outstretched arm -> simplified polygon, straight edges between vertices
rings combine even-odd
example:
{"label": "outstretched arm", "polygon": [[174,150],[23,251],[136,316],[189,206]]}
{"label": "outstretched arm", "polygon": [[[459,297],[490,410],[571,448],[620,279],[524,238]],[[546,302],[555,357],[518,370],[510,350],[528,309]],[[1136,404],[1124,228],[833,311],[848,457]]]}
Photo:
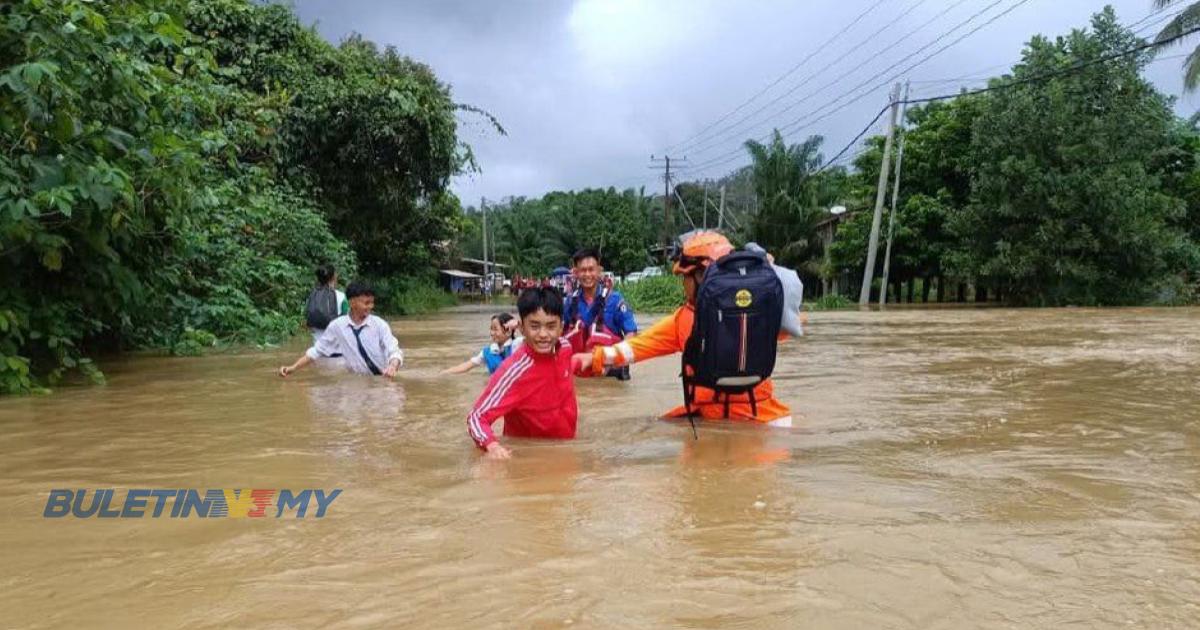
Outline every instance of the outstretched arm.
{"label": "outstretched arm", "polygon": [[469,372],[480,364],[476,360],[479,355],[476,356],[450,368],[444,370],[440,373],[444,375],[453,374],[463,374]]}
{"label": "outstretched arm", "polygon": [[676,322],[677,312],[658,321],[649,329],[633,338],[628,338],[613,346],[595,348],[591,356],[591,375],[602,375],[606,367],[619,367],[661,356],[671,355],[681,351],[682,345],[676,334]]}
{"label": "outstretched arm", "polygon": [[298,359],[290,366],[281,366],[278,371],[280,377],[285,377],[298,370],[308,365],[320,357],[325,356],[329,356],[337,352],[337,341],[336,334],[331,330],[327,328],[325,332],[316,341],[313,346],[308,349],[305,354]]}
{"label": "outstretched arm", "polygon": [[313,362],[313,359],[306,353],[289,366],[281,366],[278,371],[278,372],[281,377],[285,377],[306,366]]}

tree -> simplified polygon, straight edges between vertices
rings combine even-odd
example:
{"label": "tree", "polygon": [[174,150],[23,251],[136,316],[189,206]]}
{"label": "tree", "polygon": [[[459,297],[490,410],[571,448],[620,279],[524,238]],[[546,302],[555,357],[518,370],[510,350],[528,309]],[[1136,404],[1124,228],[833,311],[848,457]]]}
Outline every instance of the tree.
{"label": "tree", "polygon": [[[949,231],[949,219],[966,206],[970,199],[974,157],[971,152],[972,130],[987,95],[972,95],[909,109],[906,116],[905,152],[889,279],[894,283],[907,282],[923,277],[928,288],[934,278],[944,279],[946,255],[957,247],[958,237]],[[842,226],[835,244],[832,258],[836,267],[861,270],[865,263],[871,213],[854,214]],[[873,199],[884,143],[881,135],[867,139],[868,148],[855,159],[856,175],[854,199],[864,208]]]}
{"label": "tree", "polygon": [[[1182,42],[1178,38],[1184,33],[1200,27],[1200,2],[1192,2],[1168,22],[1156,36],[1155,41],[1165,47]],[[1200,83],[1200,45],[1191,52],[1184,62],[1184,86],[1189,91],[1194,91]],[[1181,0],[1153,0],[1155,10],[1163,10]]]}
{"label": "tree", "polygon": [[754,140],[746,141],[745,147],[751,158],[751,176],[758,199],[758,210],[751,219],[746,235],[773,253],[781,264],[795,268],[811,279],[818,276],[822,245],[816,226],[826,214],[822,206],[837,198],[837,194],[821,184],[821,178],[815,175],[823,160],[819,151],[824,138],[813,135],[800,144],[786,145],[777,129],[770,143],[765,145]]}
{"label": "tree", "polygon": [[[1007,295],[1016,302],[1040,304],[1096,304],[1138,303],[1153,299],[1179,280],[1178,274],[1194,263],[1195,249],[1175,223],[1184,215],[1184,203],[1163,190],[1161,173],[1151,170],[1152,157],[1169,144],[1174,120],[1168,101],[1138,73],[1149,57],[1135,55],[994,92],[974,125],[971,150],[975,167],[970,204],[951,220],[951,229],[963,242],[950,261],[954,267],[982,281],[1003,286]],[[1118,24],[1110,7],[1093,18],[1091,32],[1078,30],[1052,41],[1039,36],[1030,41],[1011,77],[1017,80],[1040,76],[1136,46],[1140,40]]]}
{"label": "tree", "polygon": [[[303,27],[289,8],[273,4],[258,6],[242,0],[196,0],[188,4],[188,23],[238,87],[258,95],[281,94],[285,100],[274,151],[286,177],[316,198],[337,234],[352,243],[365,270],[377,275],[419,271],[430,262],[436,244],[452,237],[460,206],[448,188],[451,177],[476,167],[469,147],[458,140],[456,115],[460,110],[481,111],[452,101],[449,88],[440,82],[427,66],[354,34],[334,48],[312,30]],[[252,155],[247,159],[262,159],[266,156]]]}
{"label": "tree", "polygon": [[494,220],[498,257],[502,263],[513,265],[514,272],[526,275],[544,275],[556,266],[569,265],[574,252],[587,247],[596,248],[600,252],[604,265],[610,270],[623,274],[643,267],[647,261],[647,249],[654,237],[654,227],[649,223],[646,209],[651,204],[640,193],[629,189],[622,193],[610,188],[569,192],[557,191],[548,193],[540,199],[510,198],[504,203],[492,205],[489,210],[489,222]]}
{"label": "tree", "polygon": [[[356,274],[355,253],[331,231],[331,225],[362,250],[376,270],[390,262],[431,261],[434,239],[461,228],[458,201],[444,190],[450,174],[473,164],[470,152],[454,135],[454,103],[427,68],[356,38],[337,49],[302,27],[288,8],[239,0],[129,0],[114,2],[20,0],[0,4],[0,147],[0,250],[0,312],[0,392],[27,392],[78,368],[97,379],[101,376],[87,358],[97,349],[152,345],[188,352],[216,337],[269,342],[295,332],[314,265],[332,261],[346,277]],[[362,223],[345,221],[347,207],[358,212]]]}

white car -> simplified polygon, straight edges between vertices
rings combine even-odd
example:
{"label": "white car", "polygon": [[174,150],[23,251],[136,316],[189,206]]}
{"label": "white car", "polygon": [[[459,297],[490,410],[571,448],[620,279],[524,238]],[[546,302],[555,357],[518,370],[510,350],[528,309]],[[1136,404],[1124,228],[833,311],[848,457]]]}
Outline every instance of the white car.
{"label": "white car", "polygon": [[654,266],[650,266],[643,269],[640,277],[643,278],[656,277],[664,275],[662,268]]}
{"label": "white car", "polygon": [[643,272],[632,272],[626,276],[624,282],[630,284],[637,283],[643,276]]}

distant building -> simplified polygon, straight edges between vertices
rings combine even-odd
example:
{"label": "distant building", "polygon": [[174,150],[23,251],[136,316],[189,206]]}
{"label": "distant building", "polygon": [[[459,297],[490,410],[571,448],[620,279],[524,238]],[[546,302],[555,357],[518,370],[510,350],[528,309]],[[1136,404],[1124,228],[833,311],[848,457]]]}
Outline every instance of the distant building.
{"label": "distant building", "polygon": [[439,274],[439,278],[441,286],[448,291],[454,294],[476,294],[482,292],[482,283],[483,277],[480,275],[464,271],[452,269],[442,269]]}

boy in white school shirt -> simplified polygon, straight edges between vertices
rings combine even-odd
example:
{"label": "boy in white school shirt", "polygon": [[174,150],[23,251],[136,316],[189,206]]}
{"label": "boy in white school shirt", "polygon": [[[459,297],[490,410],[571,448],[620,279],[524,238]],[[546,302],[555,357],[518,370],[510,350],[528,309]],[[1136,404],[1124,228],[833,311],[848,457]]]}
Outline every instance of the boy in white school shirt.
{"label": "boy in white school shirt", "polygon": [[403,353],[387,322],[372,314],[375,297],[374,290],[363,282],[352,282],[347,288],[346,294],[350,305],[350,312],[333,320],[310,349],[291,365],[279,367],[279,376],[285,377],[322,357],[329,357],[340,353],[347,369],[356,373],[393,377],[403,362]]}

